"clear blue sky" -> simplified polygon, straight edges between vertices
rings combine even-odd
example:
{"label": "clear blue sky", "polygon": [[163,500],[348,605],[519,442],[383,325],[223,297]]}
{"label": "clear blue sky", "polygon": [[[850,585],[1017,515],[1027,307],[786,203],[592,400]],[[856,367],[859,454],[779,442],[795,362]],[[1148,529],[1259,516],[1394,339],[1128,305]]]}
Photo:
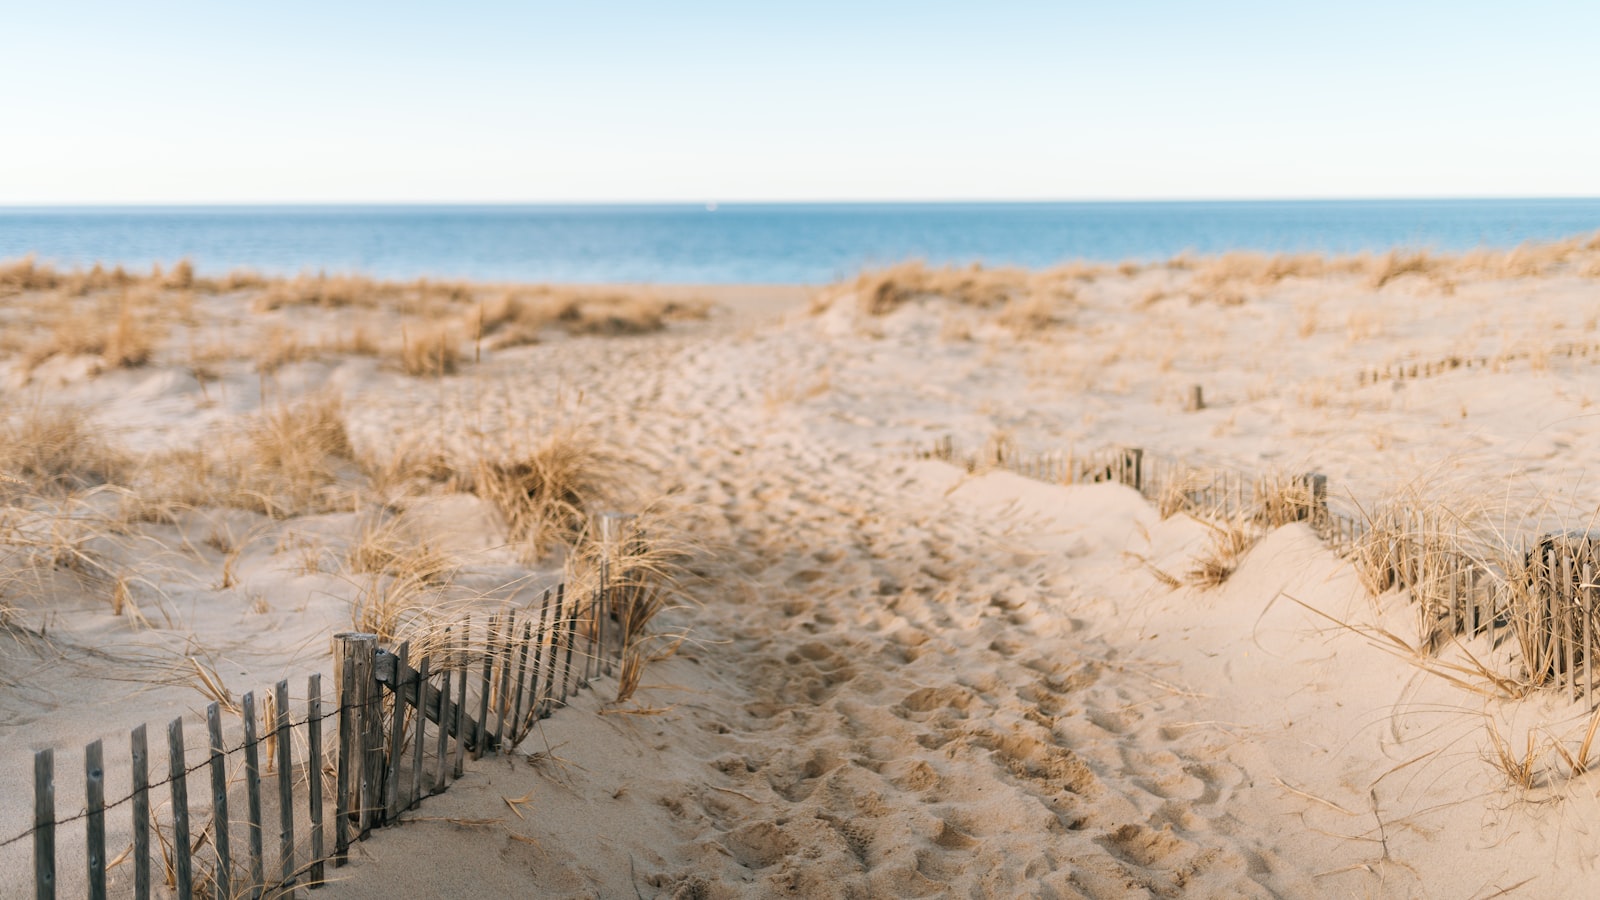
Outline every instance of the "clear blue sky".
{"label": "clear blue sky", "polygon": [[545,201],[1189,198],[1600,195],[1600,3],[1209,2],[971,3],[764,2],[419,4],[367,3],[0,3],[0,203]]}

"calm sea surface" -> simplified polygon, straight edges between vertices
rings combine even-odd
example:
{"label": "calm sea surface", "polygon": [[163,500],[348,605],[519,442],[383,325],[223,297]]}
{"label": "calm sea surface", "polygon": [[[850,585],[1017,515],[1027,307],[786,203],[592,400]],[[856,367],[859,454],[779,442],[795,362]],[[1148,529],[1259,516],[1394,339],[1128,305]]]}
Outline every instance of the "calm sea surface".
{"label": "calm sea surface", "polygon": [[1186,250],[1204,254],[1233,250],[1354,252],[1400,246],[1446,250],[1509,246],[1600,229],[1600,199],[1346,201],[882,204],[731,204],[712,209],[696,205],[0,208],[0,260],[31,253],[61,265],[112,263],[141,267],[188,257],[207,274],[245,267],[268,273],[357,271],[396,279],[420,276],[522,281],[698,283],[822,283],[849,275],[866,266],[919,258],[934,262],[1046,265],[1068,260],[1161,259]]}

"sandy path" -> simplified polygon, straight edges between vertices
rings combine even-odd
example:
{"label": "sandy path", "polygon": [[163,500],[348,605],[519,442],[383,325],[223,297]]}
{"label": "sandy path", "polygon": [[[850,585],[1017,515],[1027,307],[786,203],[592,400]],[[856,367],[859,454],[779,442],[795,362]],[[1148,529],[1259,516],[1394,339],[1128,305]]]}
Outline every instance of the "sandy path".
{"label": "sandy path", "polygon": [[[1034,892],[1057,896],[1265,895],[1303,884],[1228,807],[1242,772],[1167,724],[1185,719],[1185,697],[1152,674],[1156,667],[1062,611],[1062,602],[1091,590],[1126,536],[1083,524],[1073,553],[1058,553],[1064,535],[1019,532],[1016,514],[949,495],[961,476],[940,464],[912,463],[820,438],[801,417],[763,402],[759,384],[812,367],[815,346],[749,341],[683,346],[663,341],[605,351],[629,357],[544,364],[577,379],[605,378],[592,394],[633,417],[641,452],[698,517],[692,529],[715,556],[719,571],[694,593],[704,606],[677,616],[694,637],[678,658],[651,671],[647,703],[671,705],[660,717],[596,717],[577,710],[548,722],[543,737],[557,759],[490,767],[484,784],[466,783],[423,810],[429,816],[501,819],[499,863],[462,867],[463,876],[554,894],[705,896],[1002,896]],[[376,858],[331,895],[376,896],[412,871],[399,861],[424,846],[440,847],[442,821],[388,832],[364,849]],[[1094,508],[1120,504],[1130,516],[1151,515],[1129,491],[1101,486]],[[569,813],[592,824],[595,843],[579,854],[572,847]],[[643,758],[602,761],[620,734]],[[530,795],[528,820],[507,817],[505,800]]]}

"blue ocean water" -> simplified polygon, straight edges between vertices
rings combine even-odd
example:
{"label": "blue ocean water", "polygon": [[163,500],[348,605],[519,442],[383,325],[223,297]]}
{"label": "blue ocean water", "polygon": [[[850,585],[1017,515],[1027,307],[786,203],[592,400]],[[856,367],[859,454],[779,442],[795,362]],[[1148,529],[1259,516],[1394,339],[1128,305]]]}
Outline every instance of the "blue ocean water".
{"label": "blue ocean water", "polygon": [[1600,230],[1600,199],[1333,201],[779,204],[533,206],[433,206],[0,208],[0,260],[31,253],[60,265],[87,265],[97,261],[137,267],[189,257],[204,274],[244,267],[275,275],[320,270],[398,278],[433,277],[537,282],[822,283],[850,275],[867,266],[915,258],[938,262],[1044,266],[1068,260],[1164,259],[1185,250],[1206,254],[1230,250],[1354,252],[1399,246],[1445,250],[1506,246]]}

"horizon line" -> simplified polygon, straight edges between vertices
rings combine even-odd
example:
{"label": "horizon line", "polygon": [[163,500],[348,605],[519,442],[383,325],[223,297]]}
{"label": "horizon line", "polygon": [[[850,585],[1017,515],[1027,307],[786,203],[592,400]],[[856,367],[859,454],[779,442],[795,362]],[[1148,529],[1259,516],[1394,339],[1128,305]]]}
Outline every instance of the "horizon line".
{"label": "horizon line", "polygon": [[217,201],[84,201],[0,203],[0,211],[90,209],[327,208],[480,207],[522,208],[553,207],[702,207],[713,210],[725,207],[775,206],[855,206],[1018,205],[1215,203],[1222,204],[1282,203],[1445,202],[1502,201],[1600,201],[1600,195],[1564,194],[1426,194],[1414,195],[1327,196],[1299,195],[1248,197],[1207,196],[1185,197],[1005,198],[771,199],[720,199],[486,200],[239,200]]}

